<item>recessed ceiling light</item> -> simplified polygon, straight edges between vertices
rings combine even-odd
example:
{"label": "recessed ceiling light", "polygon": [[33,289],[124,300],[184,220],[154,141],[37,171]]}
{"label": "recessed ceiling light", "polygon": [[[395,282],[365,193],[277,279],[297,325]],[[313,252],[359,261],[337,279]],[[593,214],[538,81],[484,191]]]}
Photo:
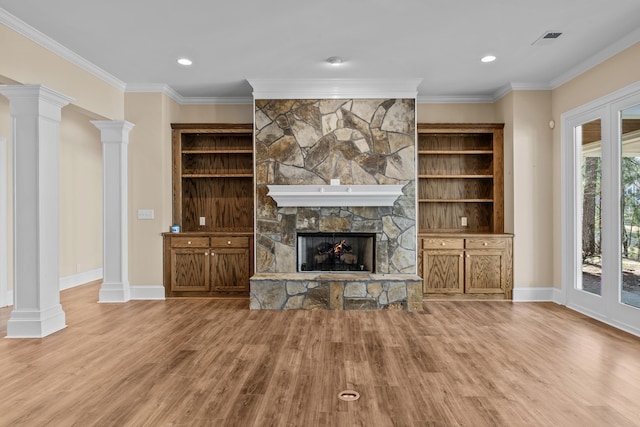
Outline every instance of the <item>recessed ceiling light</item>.
{"label": "recessed ceiling light", "polygon": [[341,57],[333,56],[328,58],[327,59],[326,61],[333,66],[340,66],[344,62]]}
{"label": "recessed ceiling light", "polygon": [[185,66],[189,66],[193,64],[192,60],[191,60],[187,58],[180,58],[177,60],[178,64]]}
{"label": "recessed ceiling light", "polygon": [[492,62],[496,60],[496,57],[492,55],[488,55],[481,58],[481,62],[486,63]]}

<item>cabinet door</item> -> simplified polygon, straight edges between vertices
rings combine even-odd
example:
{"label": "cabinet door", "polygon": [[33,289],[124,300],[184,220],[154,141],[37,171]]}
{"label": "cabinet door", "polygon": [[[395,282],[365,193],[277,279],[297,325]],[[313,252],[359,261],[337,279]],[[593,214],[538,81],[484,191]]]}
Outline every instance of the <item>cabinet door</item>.
{"label": "cabinet door", "polygon": [[208,291],[210,282],[209,278],[210,266],[208,248],[173,248],[171,251],[171,291]]}
{"label": "cabinet door", "polygon": [[246,293],[249,291],[250,267],[250,256],[248,247],[212,247],[211,258],[211,275],[212,289],[217,292],[228,293],[228,292],[239,293]]}
{"label": "cabinet door", "polygon": [[504,293],[505,289],[506,267],[506,262],[505,251],[501,250],[478,250],[470,249],[466,251],[465,270],[466,293]]}
{"label": "cabinet door", "polygon": [[464,259],[462,250],[424,250],[422,263],[423,267],[423,293],[464,293]]}

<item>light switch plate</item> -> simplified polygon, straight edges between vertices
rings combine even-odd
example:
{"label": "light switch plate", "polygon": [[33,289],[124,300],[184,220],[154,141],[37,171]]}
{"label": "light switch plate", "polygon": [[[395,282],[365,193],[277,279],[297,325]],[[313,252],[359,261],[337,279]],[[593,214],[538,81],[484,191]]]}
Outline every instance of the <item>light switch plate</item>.
{"label": "light switch plate", "polygon": [[137,214],[138,219],[143,220],[153,220],[154,218],[154,210],[152,209],[139,209]]}
{"label": "light switch plate", "polygon": [[199,217],[199,225],[201,226],[205,226],[206,224],[206,217]]}
{"label": "light switch plate", "polygon": [[467,217],[463,217],[465,216],[461,217],[461,226],[464,227],[468,226],[467,219]]}

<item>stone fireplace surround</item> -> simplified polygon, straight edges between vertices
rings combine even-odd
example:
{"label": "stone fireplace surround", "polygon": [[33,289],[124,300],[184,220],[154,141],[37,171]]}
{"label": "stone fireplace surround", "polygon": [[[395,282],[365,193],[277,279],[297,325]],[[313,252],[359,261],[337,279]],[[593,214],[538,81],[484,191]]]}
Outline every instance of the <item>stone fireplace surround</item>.
{"label": "stone fireplace surround", "polygon": [[[255,99],[256,273],[251,279],[250,309],[365,309],[398,308],[413,310],[422,309],[422,280],[416,274],[415,125],[415,98],[385,98],[373,99],[346,98],[342,99]],[[371,273],[349,272],[296,272],[296,235],[300,232],[376,233],[376,271]],[[389,206],[278,206],[273,198],[268,195],[268,185],[328,185],[337,178],[344,185],[400,185],[403,193]]]}

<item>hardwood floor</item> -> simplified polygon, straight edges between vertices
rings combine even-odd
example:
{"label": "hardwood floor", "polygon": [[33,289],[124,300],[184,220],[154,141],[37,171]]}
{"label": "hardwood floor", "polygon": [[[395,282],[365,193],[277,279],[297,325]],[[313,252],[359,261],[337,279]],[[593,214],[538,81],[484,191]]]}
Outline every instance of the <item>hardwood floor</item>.
{"label": "hardwood floor", "polygon": [[[67,317],[67,328],[41,340],[0,339],[0,426],[414,426],[640,426],[640,339],[551,303],[518,303],[487,301],[425,301],[425,312],[248,311],[248,300],[206,300],[131,301],[125,304],[97,304],[98,283],[63,291],[61,300]],[[353,403],[339,400],[336,395],[347,388],[359,391],[361,398]],[[0,309],[0,334],[4,337],[10,308]]]}

